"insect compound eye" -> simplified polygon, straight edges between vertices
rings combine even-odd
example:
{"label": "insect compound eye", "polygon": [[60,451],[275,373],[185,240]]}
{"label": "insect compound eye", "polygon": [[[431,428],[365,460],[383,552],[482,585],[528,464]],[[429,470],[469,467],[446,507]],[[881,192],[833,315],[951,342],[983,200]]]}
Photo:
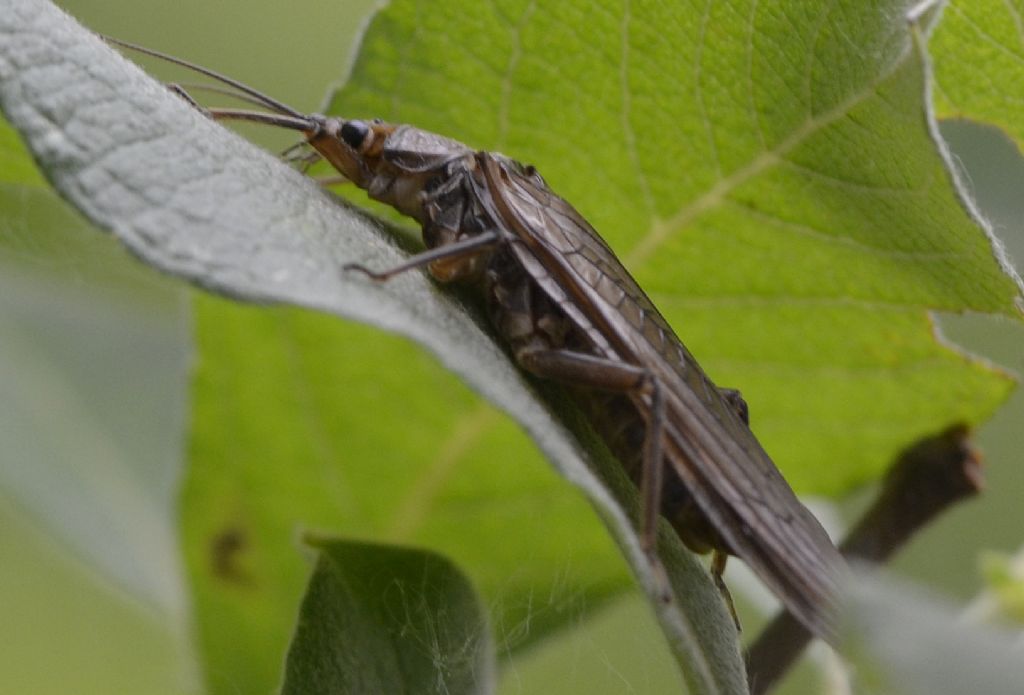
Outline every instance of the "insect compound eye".
{"label": "insect compound eye", "polygon": [[524,175],[539,185],[546,186],[546,182],[537,170],[531,163],[524,166],[523,171]]}
{"label": "insect compound eye", "polygon": [[370,132],[370,128],[365,122],[357,120],[351,120],[344,123],[341,128],[340,132],[340,136],[343,141],[353,149],[358,150],[361,146]]}

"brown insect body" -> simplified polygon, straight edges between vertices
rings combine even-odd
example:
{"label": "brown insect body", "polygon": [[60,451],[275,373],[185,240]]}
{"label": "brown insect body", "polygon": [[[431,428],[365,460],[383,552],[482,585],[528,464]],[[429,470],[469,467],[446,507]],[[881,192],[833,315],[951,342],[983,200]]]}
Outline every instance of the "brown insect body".
{"label": "brown insect body", "polygon": [[[312,147],[350,181],[420,223],[428,250],[382,273],[354,266],[379,281],[409,269],[426,265],[439,281],[468,280],[481,284],[496,329],[521,367],[537,376],[567,383],[592,423],[643,491],[645,508],[644,537],[652,552],[655,516],[660,509],[687,545],[698,552],[713,550],[739,556],[762,578],[796,617],[816,635],[832,640],[839,582],[846,565],[818,522],[801,504],[748,427],[736,395],[718,390],[604,241],[571,205],[551,191],[535,170],[496,153],[474,151],[462,143],[406,125],[304,115],[214,72],[188,65],[236,87],[278,113],[268,114],[223,109],[206,111],[215,118],[244,118],[301,130]],[[671,472],[661,483],[663,469]]]}
{"label": "brown insect body", "polygon": [[[309,142],[343,173],[354,170],[356,158],[373,173],[357,180],[374,196],[421,221],[425,245],[434,250],[489,234],[490,242],[430,262],[431,273],[439,280],[481,280],[493,322],[520,365],[528,371],[576,385],[577,400],[638,485],[648,473],[642,455],[651,421],[651,396],[644,382],[652,379],[663,386],[665,397],[664,458],[673,473],[661,488],[659,506],[686,545],[699,552],[718,550],[742,557],[801,620],[818,635],[830,637],[842,560],[820,525],[800,503],[730,401],[705,374],[651,302],[591,226],[532,169],[497,154],[471,151],[464,145],[407,127],[360,123],[348,128],[351,142],[345,144],[341,126],[331,126],[347,150],[334,141],[323,147],[323,133],[312,133]],[[597,358],[590,373],[578,376],[564,362],[538,367],[537,358],[550,354],[571,355],[579,369],[586,369],[586,357]],[[614,375],[606,382],[593,373],[606,368],[609,361],[638,368],[638,372]],[[368,144],[357,139],[365,124]],[[399,181],[418,185],[400,189]],[[635,381],[620,383],[633,373]]]}

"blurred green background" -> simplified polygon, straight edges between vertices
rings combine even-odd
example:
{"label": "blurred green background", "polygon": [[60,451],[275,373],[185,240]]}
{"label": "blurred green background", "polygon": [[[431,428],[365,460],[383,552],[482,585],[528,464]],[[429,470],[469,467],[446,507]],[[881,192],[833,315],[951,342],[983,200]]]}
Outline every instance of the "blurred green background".
{"label": "blurred green background", "polygon": [[[0,186],[0,532],[0,621],[0,692],[33,695],[64,693],[201,693],[197,666],[189,649],[189,607],[180,572],[173,515],[185,410],[190,339],[187,289],[140,266],[105,236],[90,232],[74,213],[56,204],[50,191]],[[375,3],[314,1],[295,5],[266,2],[183,2],[73,0],[62,4],[88,27],[195,61],[247,82],[300,109],[316,111],[328,86],[344,74],[353,50],[352,40]],[[631,595],[580,620],[573,629],[518,656],[502,673],[501,693],[638,693],[679,691],[679,681],[661,635],[641,598]],[[1024,399],[1018,393],[978,435],[987,456],[989,485],[984,497],[951,512],[894,562],[895,570],[964,602],[979,591],[976,556],[980,549],[1016,550],[1024,527],[1024,473],[1015,461],[1024,439],[1017,424],[1024,418]],[[1024,236],[1021,232],[1024,165],[1015,148],[996,131],[965,123],[947,123],[942,128],[966,174],[966,180],[1014,258],[1024,258]],[[1024,370],[1024,328],[1015,323],[976,316],[942,317],[944,335],[1018,373]],[[730,582],[740,593],[754,581],[731,568]],[[865,490],[829,514],[857,508],[871,494]],[[272,145],[289,142],[262,131],[251,131]],[[60,230],[51,239],[33,231],[42,227]],[[789,692],[807,692],[810,686],[797,679]],[[744,618],[748,635],[756,634],[756,618]],[[156,74],[182,76],[163,68]]]}

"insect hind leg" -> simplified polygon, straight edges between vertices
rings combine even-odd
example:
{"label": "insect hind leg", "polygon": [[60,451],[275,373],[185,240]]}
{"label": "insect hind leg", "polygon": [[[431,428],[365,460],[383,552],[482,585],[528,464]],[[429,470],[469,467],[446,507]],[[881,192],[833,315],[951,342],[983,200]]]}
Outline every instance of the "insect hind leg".
{"label": "insect hind leg", "polygon": [[649,402],[640,481],[641,495],[641,548],[649,558],[650,564],[662,589],[663,601],[671,600],[667,576],[657,556],[657,531],[664,474],[663,441],[666,415],[663,388],[660,382],[642,367],[585,353],[562,349],[525,348],[516,352],[516,360],[524,369],[538,376],[580,386],[641,397],[646,396]]}
{"label": "insect hind leg", "polygon": [[715,549],[712,554],[712,557],[710,570],[713,582],[718,590],[727,606],[735,624],[737,631],[742,632],[742,628],[731,593],[724,580],[724,572],[726,568],[728,558],[728,554],[721,550]]}

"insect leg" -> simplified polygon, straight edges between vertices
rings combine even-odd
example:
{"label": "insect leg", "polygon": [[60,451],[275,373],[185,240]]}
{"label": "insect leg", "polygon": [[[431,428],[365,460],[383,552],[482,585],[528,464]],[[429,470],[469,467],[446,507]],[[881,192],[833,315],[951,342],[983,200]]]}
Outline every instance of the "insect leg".
{"label": "insect leg", "polygon": [[516,358],[521,366],[537,376],[573,384],[612,392],[627,393],[639,389],[650,377],[647,370],[628,363],[565,349],[545,349],[528,347],[517,351]]}
{"label": "insect leg", "polygon": [[373,271],[360,264],[350,263],[343,266],[343,270],[352,270],[360,272],[375,280],[382,281],[390,278],[405,271],[424,266],[439,260],[473,256],[479,253],[483,249],[496,244],[499,238],[497,232],[485,232],[475,236],[428,250],[413,256],[403,263],[384,271]]}
{"label": "insect leg", "polygon": [[641,486],[642,506],[641,542],[645,552],[653,557],[656,546],[657,519],[659,515],[663,472],[662,448],[665,419],[665,404],[662,386],[647,370],[627,363],[569,350],[528,348],[517,352],[516,357],[521,366],[535,375],[568,383],[607,391],[636,394],[647,393],[651,399],[644,446]]}
{"label": "insect leg", "polygon": [[206,109],[199,104],[184,87],[176,83],[168,83],[166,85],[167,89],[184,100],[196,110],[202,113],[206,113]]}
{"label": "insect leg", "polygon": [[[322,159],[322,155],[318,152],[309,148],[308,140],[302,139],[288,147],[278,154],[279,159],[288,163],[296,166],[302,173],[306,173],[310,167],[318,162]],[[348,183],[348,179],[341,178]],[[326,179],[316,179],[322,181]]]}
{"label": "insect leg", "polygon": [[710,570],[713,582],[719,591],[729,610],[738,631],[742,632],[742,627],[738,616],[732,596],[724,580],[723,575],[727,565],[728,555],[724,552],[715,548],[713,551]]}
{"label": "insect leg", "polygon": [[643,469],[641,488],[644,515],[642,528],[643,532],[642,539],[645,551],[650,555],[656,550],[657,519],[660,511],[660,501],[663,483],[664,464],[662,458],[662,445],[665,417],[665,407],[663,389],[657,380],[651,379],[652,386],[651,403],[651,411],[644,443]]}

